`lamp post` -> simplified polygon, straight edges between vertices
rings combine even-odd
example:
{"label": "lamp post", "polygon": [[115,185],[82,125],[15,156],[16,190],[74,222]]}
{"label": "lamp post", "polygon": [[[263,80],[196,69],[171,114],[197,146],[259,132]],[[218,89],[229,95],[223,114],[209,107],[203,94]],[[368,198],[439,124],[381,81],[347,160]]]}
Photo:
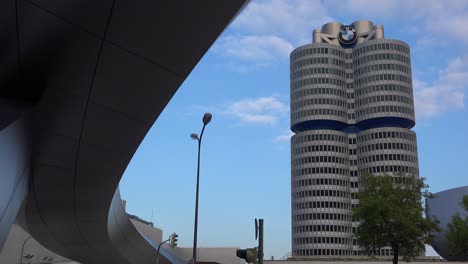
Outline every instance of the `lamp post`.
{"label": "lamp post", "polygon": [[201,144],[204,131],[207,124],[211,121],[212,117],[213,116],[209,113],[205,113],[203,117],[203,127],[199,138],[196,133],[192,133],[190,136],[193,140],[197,140],[198,142],[198,156],[197,175],[196,192],[195,213],[194,233],[193,252],[193,256],[192,263],[194,264],[196,263],[197,251],[197,240],[198,218],[198,209],[199,191],[199,187],[200,165],[200,156]]}
{"label": "lamp post", "polygon": [[23,262],[23,258],[24,248],[27,242],[28,241],[33,237],[31,236],[30,236],[26,238],[23,242],[21,249],[20,264],[24,263]]}

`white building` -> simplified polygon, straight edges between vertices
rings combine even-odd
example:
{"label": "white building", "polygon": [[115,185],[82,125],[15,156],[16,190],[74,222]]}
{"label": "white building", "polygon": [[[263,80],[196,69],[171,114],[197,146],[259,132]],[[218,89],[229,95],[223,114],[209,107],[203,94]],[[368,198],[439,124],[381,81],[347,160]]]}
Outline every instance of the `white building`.
{"label": "white building", "polygon": [[[335,22],[324,24],[321,30],[313,30],[313,43],[302,46],[294,50],[290,55],[291,129],[295,134],[291,140],[292,256],[352,256],[361,254],[353,235],[358,225],[351,220],[351,210],[358,202],[355,196],[359,187],[358,177],[366,173],[377,175],[402,173],[419,176],[416,134],[411,129],[415,124],[413,93],[411,71],[410,50],[408,44],[401,41],[384,38],[383,26],[375,25],[369,21],[360,20],[348,25]],[[378,255],[390,255],[392,250],[385,248]]]}

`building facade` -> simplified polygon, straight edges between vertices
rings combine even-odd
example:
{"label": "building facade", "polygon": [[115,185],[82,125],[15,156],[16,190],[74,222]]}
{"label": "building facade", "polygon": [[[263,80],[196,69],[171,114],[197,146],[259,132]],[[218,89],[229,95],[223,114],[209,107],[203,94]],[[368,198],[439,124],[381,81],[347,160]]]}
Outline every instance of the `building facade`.
{"label": "building facade", "polygon": [[[291,129],[295,134],[291,140],[292,256],[341,256],[360,255],[360,251],[353,234],[358,226],[351,218],[351,211],[358,203],[356,196],[359,186],[359,176],[369,173],[376,175],[388,174],[392,175],[409,174],[419,178],[416,135],[411,129],[415,123],[410,54],[409,45],[399,40],[385,39],[383,26],[362,20],[348,25],[335,22],[325,24],[321,30],[313,30],[313,43],[296,48],[290,55]],[[390,255],[390,249],[383,249],[379,255]]]}

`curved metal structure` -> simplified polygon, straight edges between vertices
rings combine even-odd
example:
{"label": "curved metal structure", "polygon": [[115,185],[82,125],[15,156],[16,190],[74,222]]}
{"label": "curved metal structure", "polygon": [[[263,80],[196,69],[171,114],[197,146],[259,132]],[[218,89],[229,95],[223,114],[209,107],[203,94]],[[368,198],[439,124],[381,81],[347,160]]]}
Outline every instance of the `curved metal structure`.
{"label": "curved metal structure", "polygon": [[[36,240],[49,249],[68,258],[84,263],[154,263],[156,251],[150,240],[141,235],[129,221],[121,204],[118,185],[124,171],[145,135],[179,87],[215,40],[245,4],[245,0],[223,1],[157,1],[143,0],[67,1],[66,5],[59,1],[29,0],[7,0],[0,3],[1,33],[9,41],[1,48],[0,79],[0,163],[2,170],[0,177],[0,248],[26,194],[24,218],[20,221]],[[165,262],[177,263],[181,261],[165,251],[161,251]]]}
{"label": "curved metal structure", "polygon": [[449,243],[448,242],[446,236],[447,225],[452,221],[452,217],[458,213],[463,218],[468,216],[466,211],[462,208],[460,204],[464,195],[468,195],[468,186],[464,186],[443,191],[434,194],[436,198],[430,199],[426,199],[426,216],[437,218],[440,222],[440,226],[442,231],[435,234],[435,237],[431,245],[438,254],[445,259],[451,261],[468,261],[468,256],[455,256],[450,253]]}
{"label": "curved metal structure", "polygon": [[0,132],[0,166],[1,170],[0,175],[1,182],[0,187],[0,251],[3,246],[11,226],[15,220],[19,209],[23,201],[27,194],[27,188],[30,175],[30,163],[29,158],[31,153],[30,144],[30,137],[28,134],[29,129],[28,124],[29,119],[25,116],[11,123]]}

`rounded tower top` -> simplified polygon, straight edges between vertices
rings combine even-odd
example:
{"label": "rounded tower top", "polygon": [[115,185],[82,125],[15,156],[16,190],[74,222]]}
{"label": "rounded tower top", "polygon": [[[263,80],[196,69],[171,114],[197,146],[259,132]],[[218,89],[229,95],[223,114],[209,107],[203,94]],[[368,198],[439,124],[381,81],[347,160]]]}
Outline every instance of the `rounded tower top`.
{"label": "rounded tower top", "polygon": [[327,34],[334,36],[338,35],[343,24],[338,22],[329,22],[331,23],[324,24],[322,27],[322,33]]}
{"label": "rounded tower top", "polygon": [[357,34],[365,33],[373,30],[373,24],[371,21],[367,20],[359,20],[352,23],[355,29]]}

